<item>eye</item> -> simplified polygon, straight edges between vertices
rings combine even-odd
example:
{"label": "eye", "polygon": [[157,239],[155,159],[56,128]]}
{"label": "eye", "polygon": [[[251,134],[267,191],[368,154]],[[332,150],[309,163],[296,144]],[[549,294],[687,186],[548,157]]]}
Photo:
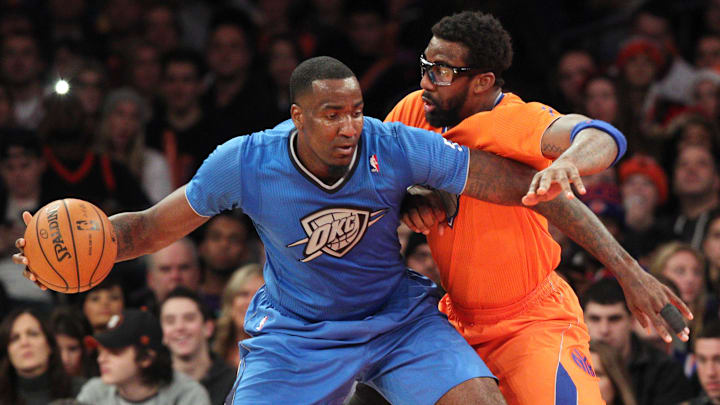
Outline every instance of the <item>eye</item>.
{"label": "eye", "polygon": [[363,113],[361,109],[360,111],[357,111],[353,112],[353,117],[356,118],[362,117]]}
{"label": "eye", "polygon": [[330,120],[335,120],[338,116],[338,114],[336,113],[328,113],[326,117]]}

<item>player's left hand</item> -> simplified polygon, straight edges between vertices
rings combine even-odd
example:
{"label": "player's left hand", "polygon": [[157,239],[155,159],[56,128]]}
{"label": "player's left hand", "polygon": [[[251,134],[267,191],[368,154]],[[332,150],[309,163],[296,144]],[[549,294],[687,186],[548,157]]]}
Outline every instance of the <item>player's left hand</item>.
{"label": "player's left hand", "polygon": [[[678,297],[665,285],[658,281],[655,277],[640,268],[636,273],[637,277],[629,281],[620,281],[622,286],[628,307],[641,325],[648,331],[651,324],[662,339],[668,343],[672,341],[673,330],[660,313],[667,303],[674,305],[686,319],[691,320],[693,316],[690,310],[682,300]],[[689,337],[689,328],[685,327],[682,331],[677,332],[677,336],[683,341],[687,341]]]}
{"label": "player's left hand", "polygon": [[403,204],[401,211],[401,220],[414,232],[428,235],[435,226],[439,226],[439,231],[442,235],[444,228],[444,223],[446,216],[441,201],[431,193],[421,195],[406,195]]}
{"label": "player's left hand", "polygon": [[564,160],[557,160],[548,167],[536,173],[532,180],[527,193],[522,199],[522,203],[527,206],[532,206],[539,203],[552,200],[561,193],[564,193],[569,200],[575,197],[571,188],[571,182],[579,194],[585,194],[586,190],[578,170],[576,166],[572,163]]}

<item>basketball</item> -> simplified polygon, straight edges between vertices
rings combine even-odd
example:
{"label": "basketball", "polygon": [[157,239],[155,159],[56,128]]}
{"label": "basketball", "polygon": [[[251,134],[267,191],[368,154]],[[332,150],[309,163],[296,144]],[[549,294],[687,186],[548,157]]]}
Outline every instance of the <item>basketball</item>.
{"label": "basketball", "polygon": [[28,267],[40,283],[53,290],[64,293],[77,293],[89,290],[103,281],[113,267],[117,253],[117,241],[112,225],[104,212],[94,205],[84,200],[67,198],[49,203],[36,212],[26,229],[24,237],[26,242],[24,251],[29,263]]}

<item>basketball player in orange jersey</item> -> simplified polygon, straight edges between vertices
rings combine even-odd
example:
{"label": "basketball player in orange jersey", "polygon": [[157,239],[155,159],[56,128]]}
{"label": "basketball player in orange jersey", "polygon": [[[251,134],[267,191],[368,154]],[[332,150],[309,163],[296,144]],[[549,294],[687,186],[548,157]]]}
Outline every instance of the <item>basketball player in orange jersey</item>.
{"label": "basketball player in orange jersey", "polygon": [[[597,379],[590,363],[589,338],[577,297],[567,283],[553,271],[560,261],[560,248],[549,235],[546,219],[526,208],[502,206],[460,196],[457,214],[442,229],[434,225],[440,218],[426,207],[417,207],[406,216],[406,223],[416,230],[426,232],[447,293],[440,303],[440,307],[498,378],[501,390],[509,404],[602,404]],[[477,12],[465,12],[441,19],[432,29],[433,36],[421,57],[422,89],[406,96],[385,119],[444,133],[446,139],[526,163],[538,170],[523,201],[528,206],[544,200],[551,184],[572,182],[580,193],[585,193],[579,176],[604,170],[620,156],[624,137],[613,127],[580,115],[563,115],[541,103],[526,103],[513,93],[503,93],[501,74],[511,65],[512,51],[509,35],[494,17]],[[649,275],[612,239],[586,238],[577,241],[613,271],[623,286],[629,307],[644,326],[653,325],[665,340],[671,340],[670,330],[659,314],[666,304],[674,303],[688,319],[693,317],[683,304]],[[567,217],[567,224],[580,223],[582,218]],[[686,341],[688,329],[677,334]],[[572,198],[572,191],[565,185],[568,198]]]}

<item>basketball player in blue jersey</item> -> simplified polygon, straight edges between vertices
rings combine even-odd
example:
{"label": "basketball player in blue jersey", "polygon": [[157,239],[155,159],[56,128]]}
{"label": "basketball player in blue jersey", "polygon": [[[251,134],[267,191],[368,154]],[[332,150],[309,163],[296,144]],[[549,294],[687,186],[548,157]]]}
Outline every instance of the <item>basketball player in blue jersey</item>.
{"label": "basketball player in blue jersey", "polygon": [[[231,401],[235,404],[341,404],[355,380],[370,384],[394,404],[505,404],[491,373],[470,347],[438,311],[432,282],[402,266],[396,230],[401,202],[408,185],[420,184],[493,202],[518,205],[533,176],[533,169],[488,153],[459,146],[431,132],[363,117],[363,101],[359,84],[352,71],[335,59],[320,56],[298,65],[291,78],[291,119],[268,131],[233,139],[215,149],[190,182],[146,211],[116,214],[111,219],[118,237],[118,262],[159,250],[205,223],[211,216],[228,209],[240,208],[251,217],[266,248],[265,285],[254,297],[246,315],[245,329],[252,337],[240,343],[241,362]],[[563,198],[547,203],[557,220],[590,212],[580,202]],[[22,252],[13,256],[15,263],[29,264]],[[593,229],[583,236],[596,238],[599,233]],[[19,239],[15,245],[22,250],[25,240]],[[36,280],[26,269],[26,278]]]}

